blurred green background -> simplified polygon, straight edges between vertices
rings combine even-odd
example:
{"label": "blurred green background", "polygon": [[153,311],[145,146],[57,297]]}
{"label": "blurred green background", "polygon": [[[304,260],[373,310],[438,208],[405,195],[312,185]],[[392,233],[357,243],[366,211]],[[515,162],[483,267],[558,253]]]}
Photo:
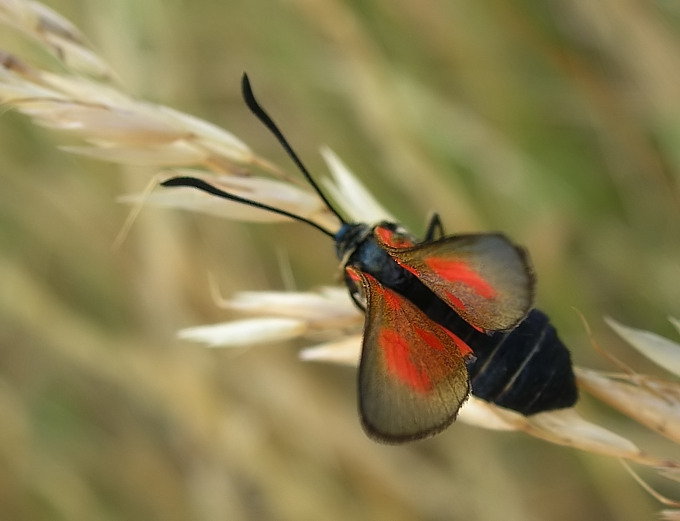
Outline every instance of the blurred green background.
{"label": "blurred green background", "polygon": [[[114,202],[119,194],[141,190],[154,171],[103,164],[57,150],[73,139],[36,127],[25,117],[6,110],[0,120],[0,517],[4,520],[523,520],[636,520],[653,517],[659,508],[616,461],[550,445],[519,434],[497,433],[458,424],[434,439],[398,447],[376,445],[362,434],[355,408],[355,370],[298,362],[296,346],[274,346],[241,352],[208,350],[174,340],[176,329],[230,318],[211,301],[206,274],[213,273],[224,292],[283,288],[279,252],[288,257],[299,289],[333,282],[337,266],[329,240],[302,225],[248,225],[146,208],[121,249],[110,247],[130,208]],[[671,2],[642,3],[630,0],[472,1],[309,0],[225,2],[56,0],[48,4],[75,22],[116,70],[131,93],[207,119],[237,134],[262,155],[292,169],[276,143],[242,105],[238,79],[247,70],[260,98],[315,173],[325,172],[317,147],[329,144],[389,209],[418,234],[429,210],[438,210],[448,231],[501,230],[530,248],[539,278],[538,304],[549,312],[580,366],[611,368],[592,350],[574,307],[586,315],[600,343],[643,371],[655,371],[616,341],[600,320],[604,315],[672,337],[665,315],[680,314],[680,52],[678,4]],[[580,411],[660,456],[675,457],[678,449],[585,397]],[[643,468],[643,476],[666,493],[674,491]]]}

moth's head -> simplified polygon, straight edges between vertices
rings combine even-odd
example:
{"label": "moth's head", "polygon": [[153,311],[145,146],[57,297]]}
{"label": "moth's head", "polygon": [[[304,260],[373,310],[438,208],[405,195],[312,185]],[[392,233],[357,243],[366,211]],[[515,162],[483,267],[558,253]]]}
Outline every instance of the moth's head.
{"label": "moth's head", "polygon": [[335,241],[336,254],[338,258],[344,265],[357,248],[371,235],[372,227],[364,223],[344,223],[334,237]]}

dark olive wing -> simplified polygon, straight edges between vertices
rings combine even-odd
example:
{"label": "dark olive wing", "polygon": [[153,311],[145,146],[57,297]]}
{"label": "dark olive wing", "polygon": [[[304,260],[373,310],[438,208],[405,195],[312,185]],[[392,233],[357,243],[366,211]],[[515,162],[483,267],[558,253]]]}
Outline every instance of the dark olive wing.
{"label": "dark olive wing", "polygon": [[379,226],[373,231],[377,242],[396,262],[419,278],[428,288],[449,305],[470,324],[484,331],[496,331],[509,330],[518,325],[532,308],[534,291],[534,276],[525,250],[513,244],[502,234],[474,234],[445,237],[435,241],[420,244],[403,246],[399,235],[387,228]]}
{"label": "dark olive wing", "polygon": [[418,439],[440,432],[454,420],[460,407],[471,391],[464,356],[471,351],[469,347],[453,334],[428,318],[408,300],[380,284],[375,278],[352,267],[346,267],[348,275],[362,287],[366,302],[366,318],[362,353],[359,371],[359,405],[363,426],[370,436],[381,441],[395,443]]}

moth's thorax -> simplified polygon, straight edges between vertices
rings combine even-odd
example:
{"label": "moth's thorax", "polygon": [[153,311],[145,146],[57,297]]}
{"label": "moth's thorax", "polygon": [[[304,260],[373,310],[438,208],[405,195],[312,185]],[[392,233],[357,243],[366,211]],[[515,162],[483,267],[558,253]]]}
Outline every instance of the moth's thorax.
{"label": "moth's thorax", "polygon": [[375,228],[387,229],[397,238],[403,238],[413,244],[415,238],[410,235],[397,223],[382,222],[376,225],[360,224],[345,224],[336,235],[336,253],[343,266],[353,266],[364,272],[373,276],[385,286],[394,288],[399,285],[407,274],[377,241],[375,235]]}

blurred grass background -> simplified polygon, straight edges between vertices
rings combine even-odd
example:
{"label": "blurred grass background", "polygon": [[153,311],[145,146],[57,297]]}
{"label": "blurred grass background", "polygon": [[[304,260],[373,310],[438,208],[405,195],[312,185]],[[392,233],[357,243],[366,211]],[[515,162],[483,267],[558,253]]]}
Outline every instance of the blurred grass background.
{"label": "blurred grass background", "polygon": [[[285,252],[301,290],[332,282],[337,270],[331,243],[302,225],[247,225],[146,208],[120,251],[110,247],[129,209],[113,201],[118,194],[141,190],[154,172],[99,163],[60,152],[57,147],[71,142],[10,111],[0,119],[0,287],[0,518],[10,520],[523,520],[637,520],[651,517],[659,507],[615,461],[554,446],[517,434],[495,433],[458,424],[433,439],[401,447],[379,446],[363,436],[355,409],[355,372],[349,369],[299,363],[295,346],[258,348],[237,354],[180,344],[173,337],[177,328],[228,319],[210,299],[206,273],[215,274],[223,291],[284,288],[278,253]],[[244,107],[238,90],[241,73],[248,70],[257,94],[315,173],[324,172],[317,148],[324,143],[334,149],[383,203],[415,232],[421,232],[427,211],[438,210],[448,231],[502,230],[531,250],[539,281],[538,304],[549,312],[580,366],[609,367],[591,349],[573,306],[585,314],[601,343],[643,371],[655,370],[623,348],[601,324],[602,314],[672,337],[665,317],[680,310],[680,153],[680,11],[674,2],[641,3],[630,0],[476,1],[339,1],[159,2],[56,0],[48,4],[75,22],[118,73],[132,94],[200,116],[237,134],[263,156],[290,166],[277,144]],[[585,397],[580,410],[657,455],[677,458],[677,449]],[[3,27],[2,42],[10,51],[26,45]],[[671,494],[667,484],[642,471],[653,485]]]}

